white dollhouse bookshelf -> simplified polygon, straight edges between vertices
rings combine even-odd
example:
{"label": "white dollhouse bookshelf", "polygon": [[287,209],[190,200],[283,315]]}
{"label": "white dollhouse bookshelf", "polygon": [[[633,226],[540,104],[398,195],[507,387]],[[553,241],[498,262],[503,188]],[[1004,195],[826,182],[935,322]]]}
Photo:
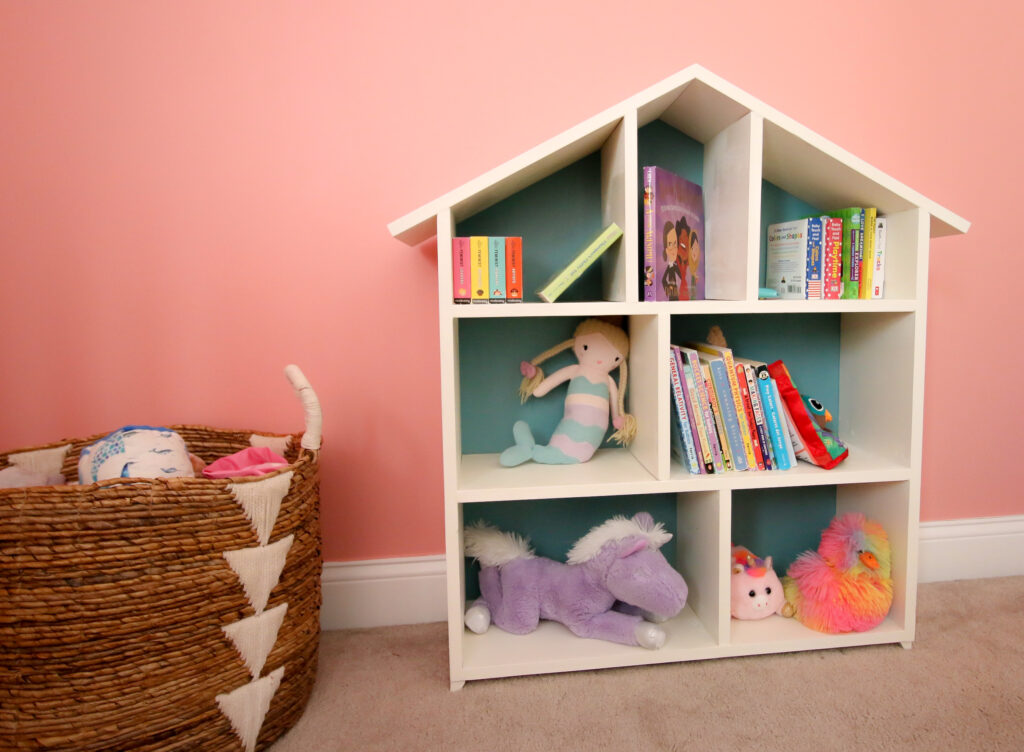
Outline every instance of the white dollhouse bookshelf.
{"label": "white dollhouse bookshelf", "polygon": [[[411,246],[437,238],[450,678],[454,690],[475,679],[884,643],[912,644],[915,628],[929,238],[967,232],[969,223],[697,65],[693,65],[390,224],[390,233]],[[658,651],[575,637],[559,623],[544,622],[534,633],[518,637],[494,627],[480,636],[463,628],[463,612],[476,580],[462,553],[462,523],[485,517],[526,535],[551,539],[537,552],[556,558],[608,512],[627,514],[646,508],[676,534],[668,555],[690,587],[684,612],[666,624],[667,643]],[[709,322],[720,325],[737,355],[786,362],[801,390],[825,395],[850,458],[829,472],[801,462],[794,470],[691,476],[670,455],[671,404],[667,355],[670,343],[703,337]],[[580,319],[595,316],[618,316],[630,336],[628,410],[638,418],[639,434],[629,449],[605,446],[585,465],[501,467],[497,455],[512,442],[510,425],[523,409],[516,394],[519,362],[564,339]],[[832,515],[857,510],[881,522],[891,538],[895,599],[885,623],[869,632],[826,636],[777,615],[755,622],[730,619],[728,554],[733,540],[787,564],[775,548],[812,549]],[[888,254],[884,300],[803,301],[758,300],[764,277],[764,226],[807,208],[822,210],[871,205],[888,218]],[[644,303],[640,295],[639,175],[642,164],[662,164],[691,174],[705,191],[707,301]],[[526,298],[522,304],[456,305],[452,293],[451,242],[455,235],[523,235]],[[567,262],[585,238],[614,220],[625,234],[564,297],[550,305],[529,294],[549,271]],[[554,394],[547,412],[534,413],[539,440],[562,406]],[[553,231],[552,225],[581,228],[579,238]]]}

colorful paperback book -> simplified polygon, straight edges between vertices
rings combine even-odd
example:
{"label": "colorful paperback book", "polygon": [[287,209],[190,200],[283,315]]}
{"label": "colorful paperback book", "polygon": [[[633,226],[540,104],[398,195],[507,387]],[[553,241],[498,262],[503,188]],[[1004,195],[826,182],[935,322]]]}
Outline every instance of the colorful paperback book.
{"label": "colorful paperback book", "polygon": [[506,286],[506,302],[511,303],[521,303],[523,299],[523,270],[522,237],[505,237],[505,264]]}
{"label": "colorful paperback book", "polygon": [[876,236],[876,229],[877,209],[873,207],[867,207],[864,211],[864,227],[863,240],[864,249],[860,272],[859,299],[871,299]]}
{"label": "colorful paperback book", "polygon": [[489,255],[489,303],[504,303],[506,299],[506,243],[504,237],[488,237]]}
{"label": "colorful paperback book", "polygon": [[715,429],[721,451],[723,464],[726,471],[730,471],[734,469],[731,449],[725,427],[725,423],[717,391],[714,384],[710,366],[707,362],[702,362],[701,366],[715,424]]}
{"label": "colorful paperback book", "polygon": [[720,356],[713,356],[700,351],[701,360],[707,363],[710,368],[713,385],[728,442],[733,468],[738,471],[746,471],[749,466],[745,446],[750,443],[749,435],[744,436],[733,396],[731,382],[735,380],[735,372],[731,381],[725,360]]}
{"label": "colorful paperback book", "polygon": [[794,440],[802,447],[802,442],[789,414],[788,409],[781,397],[777,384],[774,379],[770,379],[772,399],[777,409],[781,448],[786,454],[786,460],[790,469],[796,467],[796,455]]}
{"label": "colorful paperback book", "polygon": [[466,304],[470,303],[471,290],[470,267],[470,237],[454,237],[452,241],[453,298],[455,303]]}
{"label": "colorful paperback book", "polygon": [[704,417],[704,408],[699,401],[692,369],[686,359],[677,346],[672,345],[671,349],[683,377],[684,395],[691,425],[691,431],[694,438],[695,448],[699,455],[701,474],[710,474],[714,472],[714,463]]}
{"label": "colorful paperback book", "polygon": [[751,365],[737,363],[738,367],[742,367],[746,380],[751,403],[751,407],[754,414],[755,428],[766,470],[775,469],[774,453],[772,449],[764,414],[761,398],[758,387],[755,368]]}
{"label": "colorful paperback book", "polygon": [[669,356],[671,385],[674,409],[675,421],[673,436],[682,440],[679,449],[680,458],[687,470],[692,474],[700,474],[700,470],[690,424],[689,417],[685,402],[683,383],[674,353],[670,351]]}
{"label": "colorful paperback book", "polygon": [[488,237],[472,236],[470,250],[471,284],[471,303],[489,303],[489,261],[488,257],[489,249]]}
{"label": "colorful paperback book", "polygon": [[779,299],[806,299],[808,295],[808,251],[810,220],[805,218],[769,225],[767,235],[766,266],[765,286],[777,291]]}
{"label": "colorful paperback book", "polygon": [[754,419],[754,424],[765,463],[765,469],[776,469],[777,465],[768,426],[761,383],[762,375],[765,379],[769,377],[767,364],[736,356],[737,372],[738,378],[741,367],[747,383]]}
{"label": "colorful paperback book", "polygon": [[595,262],[608,248],[622,236],[623,230],[614,222],[607,227],[589,244],[565,267],[551,278],[537,293],[541,300],[549,303],[553,302]]}
{"label": "colorful paperback book", "polygon": [[863,209],[859,207],[851,207],[829,213],[829,216],[838,218],[843,221],[842,239],[842,286],[841,299],[857,299],[859,295],[859,279],[860,275],[859,264],[863,249],[862,242],[862,223]]}
{"label": "colorful paperback book", "polygon": [[842,235],[843,223],[841,219],[833,217],[822,217],[823,227],[823,298],[827,300],[837,300],[841,298],[842,288]]}
{"label": "colorful paperback book", "polygon": [[733,410],[736,416],[742,444],[738,447],[730,443],[730,448],[734,454],[737,450],[742,452],[746,458],[745,467],[754,468],[756,464],[750,432],[750,427],[747,421],[738,380],[735,370],[735,361],[731,348],[702,342],[689,342],[687,346],[707,355],[721,358],[724,364],[727,376],[728,391],[724,394],[719,393],[719,399],[724,398],[731,402]]}
{"label": "colorful paperback book", "polygon": [[[681,347],[677,349],[684,360],[684,371],[688,378],[688,386],[691,386],[691,391],[696,394],[700,413],[703,417],[703,430],[699,430],[702,441],[706,440],[711,457],[711,468],[708,472],[724,472],[725,466],[720,442],[708,392],[706,379],[700,364],[699,353],[689,348]],[[692,386],[690,380],[692,376]]]}
{"label": "colorful paperback book", "polygon": [[761,447],[760,438],[757,432],[757,426],[753,410],[750,392],[746,377],[746,368],[741,364],[736,364],[735,369],[740,392],[749,429],[750,439],[753,449],[753,459],[758,470],[766,470],[765,458]]}
{"label": "colorful paperback book", "polygon": [[704,205],[702,187],[666,169],[655,166],[644,166],[643,170],[644,244],[644,301],[705,300]]}
{"label": "colorful paperback book", "polygon": [[778,410],[778,404],[772,394],[772,380],[766,363],[737,357],[737,361],[747,366],[752,370],[760,405],[764,418],[765,431],[775,469],[786,470],[791,467],[785,447],[788,437],[784,432],[784,425],[782,417]]}
{"label": "colorful paperback book", "polygon": [[875,252],[872,281],[872,298],[879,299],[884,297],[885,262],[886,252],[886,241],[887,221],[885,217],[876,217]]}

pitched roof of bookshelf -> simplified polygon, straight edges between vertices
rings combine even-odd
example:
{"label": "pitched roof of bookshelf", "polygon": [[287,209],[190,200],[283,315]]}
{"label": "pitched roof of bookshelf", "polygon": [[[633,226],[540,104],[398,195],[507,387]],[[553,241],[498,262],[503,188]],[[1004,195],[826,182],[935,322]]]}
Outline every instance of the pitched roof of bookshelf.
{"label": "pitched roof of bookshelf", "polygon": [[809,203],[831,208],[852,205],[875,206],[888,213],[919,207],[930,213],[932,237],[967,232],[969,222],[698,65],[693,65],[550,139],[387,225],[392,235],[413,246],[435,235],[437,213],[451,209],[456,222],[465,219],[600,149],[620,123],[639,128],[658,118],[704,144],[727,126],[752,112],[764,119],[762,178]]}

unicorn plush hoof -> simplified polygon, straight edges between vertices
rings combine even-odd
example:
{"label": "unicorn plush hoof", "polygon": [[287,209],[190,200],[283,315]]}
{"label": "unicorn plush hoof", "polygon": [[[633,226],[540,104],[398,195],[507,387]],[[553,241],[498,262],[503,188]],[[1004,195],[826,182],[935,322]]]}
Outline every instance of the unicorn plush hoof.
{"label": "unicorn plush hoof", "polygon": [[465,626],[476,634],[482,634],[488,630],[491,620],[491,615],[487,606],[483,604],[476,604],[467,609],[464,619]]}
{"label": "unicorn plush hoof", "polygon": [[635,628],[635,634],[638,644],[643,647],[654,650],[659,649],[665,644],[666,638],[666,634],[664,630],[656,625],[648,622],[642,622]]}

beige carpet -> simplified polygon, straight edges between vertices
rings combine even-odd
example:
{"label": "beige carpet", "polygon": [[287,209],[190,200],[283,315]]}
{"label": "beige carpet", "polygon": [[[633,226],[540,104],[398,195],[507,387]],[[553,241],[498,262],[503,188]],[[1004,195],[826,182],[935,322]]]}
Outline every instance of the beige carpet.
{"label": "beige carpet", "polygon": [[446,626],[435,624],[329,632],[323,634],[319,677],[309,706],[299,723],[273,746],[271,752],[354,750],[554,750],[728,750],[733,751],[880,750],[1024,750],[1024,576],[922,585],[919,589],[917,640],[911,650],[891,645],[469,682],[461,692],[449,692]]}

